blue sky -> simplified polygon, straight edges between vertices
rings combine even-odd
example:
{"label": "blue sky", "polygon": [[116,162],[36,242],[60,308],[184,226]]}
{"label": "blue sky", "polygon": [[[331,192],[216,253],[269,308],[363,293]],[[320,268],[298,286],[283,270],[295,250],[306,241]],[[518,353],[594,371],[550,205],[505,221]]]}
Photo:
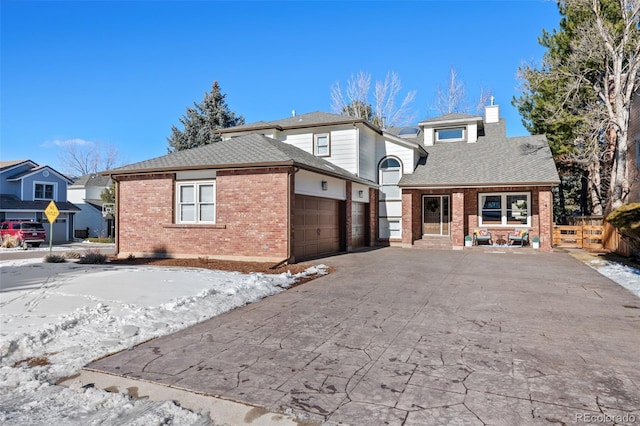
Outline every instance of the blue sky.
{"label": "blue sky", "polygon": [[524,63],[540,61],[545,50],[536,42],[542,31],[557,28],[560,18],[554,1],[533,0],[527,1],[485,1],[269,2],[170,1],[1,2],[0,160],[28,159],[58,168],[59,143],[74,139],[116,146],[123,165],[166,154],[169,131],[193,102],[199,102],[217,79],[232,111],[245,117],[246,122],[273,120],[289,116],[294,108],[298,114],[320,110],[330,112],[330,87],[338,81],[343,87],[350,76],[361,70],[369,72],[374,80],[382,80],[388,71],[396,71],[403,83],[402,96],[409,90],[418,91],[413,107],[419,119],[435,116],[436,87],[445,85],[451,66],[456,69],[469,97],[476,98],[480,88],[490,89],[501,109],[510,137],[527,134],[511,101],[518,93],[517,68]]}

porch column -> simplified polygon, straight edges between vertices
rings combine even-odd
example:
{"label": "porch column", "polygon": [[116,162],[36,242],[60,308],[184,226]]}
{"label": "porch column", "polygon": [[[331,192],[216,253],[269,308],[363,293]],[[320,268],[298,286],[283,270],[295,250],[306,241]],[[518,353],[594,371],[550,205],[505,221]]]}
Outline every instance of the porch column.
{"label": "porch column", "polygon": [[373,246],[377,245],[378,240],[379,218],[378,210],[379,206],[378,201],[378,197],[379,191],[375,188],[369,188],[369,246],[373,247]]}
{"label": "porch column", "polygon": [[451,238],[454,249],[464,247],[465,227],[465,212],[464,205],[465,207],[464,192],[462,191],[452,193],[451,210]]}
{"label": "porch column", "polygon": [[352,251],[353,247],[352,234],[352,181],[346,181],[346,218],[345,222],[346,230],[346,248],[348,252]]}
{"label": "porch column", "polygon": [[402,189],[402,247],[412,247],[413,241],[417,238],[414,238],[414,229],[413,225],[414,221],[414,214],[415,208],[414,204],[418,202],[413,190],[408,190]]}
{"label": "porch column", "polygon": [[540,248],[548,251],[552,250],[553,228],[553,196],[551,190],[540,190],[538,193],[538,201],[540,242]]}

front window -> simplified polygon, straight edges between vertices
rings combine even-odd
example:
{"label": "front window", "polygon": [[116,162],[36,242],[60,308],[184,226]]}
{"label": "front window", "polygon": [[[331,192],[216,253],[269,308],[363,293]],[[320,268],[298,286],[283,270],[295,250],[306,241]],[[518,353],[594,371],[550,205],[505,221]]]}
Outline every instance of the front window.
{"label": "front window", "polygon": [[42,199],[53,200],[54,196],[54,185],[52,184],[39,183],[35,183],[34,196],[35,199]]}
{"label": "front window", "polygon": [[318,134],[314,135],[314,155],[319,156],[330,156],[330,136],[327,132],[327,134]]}
{"label": "front window", "polygon": [[463,141],[465,137],[465,130],[462,126],[458,128],[454,128],[442,129],[436,130],[436,140],[442,142]]}
{"label": "front window", "polygon": [[215,223],[215,204],[216,200],[215,181],[204,181],[202,182],[182,182],[177,184],[176,191],[177,208],[176,211],[176,223]]}
{"label": "front window", "polygon": [[401,192],[398,183],[402,174],[402,167],[400,161],[394,158],[387,158],[380,163],[379,170],[380,193],[380,197],[382,200],[387,199],[401,199]]}
{"label": "front window", "polygon": [[479,194],[479,225],[506,226],[531,226],[531,214],[530,207],[531,193],[494,193],[490,194]]}

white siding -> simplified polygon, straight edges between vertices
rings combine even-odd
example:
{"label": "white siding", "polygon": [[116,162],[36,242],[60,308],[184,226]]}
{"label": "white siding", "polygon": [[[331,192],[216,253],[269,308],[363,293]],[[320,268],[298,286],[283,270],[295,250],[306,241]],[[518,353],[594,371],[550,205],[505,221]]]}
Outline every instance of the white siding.
{"label": "white siding", "polygon": [[309,153],[313,154],[313,133],[308,130],[310,129],[303,129],[305,130],[294,131],[290,131],[285,134],[281,134],[282,141],[286,143],[297,147]]}
{"label": "white siding", "polygon": [[[308,195],[326,198],[330,198],[342,200],[346,200],[346,182],[340,179],[322,175],[304,170],[300,170],[295,175],[295,194]],[[322,190],[321,181],[327,181],[327,190]]]}
{"label": "white siding", "polygon": [[361,129],[359,133],[360,137],[359,144],[359,159],[360,163],[359,168],[359,176],[372,181],[377,181],[377,175],[376,146],[376,134],[367,129]]}
{"label": "white siding", "polygon": [[[356,129],[352,126],[342,126],[343,128],[334,129],[330,131],[330,156],[320,157],[355,174],[358,172],[358,165],[356,133]],[[293,145],[307,152],[314,154],[313,147],[314,134],[321,134],[328,133],[327,128],[314,128],[316,129],[290,130],[281,136],[281,140],[286,143]]]}
{"label": "white siding", "polygon": [[[369,187],[360,184],[354,183],[352,185],[352,200],[355,201],[363,202],[368,203],[369,201]],[[362,191],[362,197],[360,197],[359,191]]]}
{"label": "white siding", "polygon": [[352,127],[350,129],[342,130],[337,130],[331,131],[331,147],[330,149],[331,155],[323,158],[352,173],[357,174],[358,172],[358,163],[357,152],[356,129]]}
{"label": "white siding", "polygon": [[390,216],[395,216],[399,217],[402,216],[402,200],[394,200],[392,201],[379,201],[379,216],[384,217]]}
{"label": "white siding", "polygon": [[466,129],[467,133],[467,142],[469,143],[473,143],[477,142],[478,136],[478,127],[477,123],[472,123],[474,124],[469,124]]}
{"label": "white siding", "polygon": [[[414,149],[401,146],[393,142],[386,140],[380,140],[376,145],[376,169],[380,160],[388,156],[397,157],[402,162],[403,170],[403,174],[412,174],[418,159]],[[376,181],[378,181],[377,170],[376,172]]]}

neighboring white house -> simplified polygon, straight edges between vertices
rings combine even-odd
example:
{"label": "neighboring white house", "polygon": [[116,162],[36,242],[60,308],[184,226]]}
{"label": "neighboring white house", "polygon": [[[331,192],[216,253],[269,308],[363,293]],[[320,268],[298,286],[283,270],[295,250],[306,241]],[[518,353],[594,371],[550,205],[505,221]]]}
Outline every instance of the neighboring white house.
{"label": "neighboring white house", "polygon": [[74,238],[101,237],[112,237],[114,234],[113,226],[114,222],[112,215],[103,216],[103,206],[104,202],[101,199],[101,193],[111,184],[111,180],[108,176],[104,176],[99,174],[88,174],[76,179],[67,189],[67,196],[69,201],[81,209],[75,216],[74,227]]}

